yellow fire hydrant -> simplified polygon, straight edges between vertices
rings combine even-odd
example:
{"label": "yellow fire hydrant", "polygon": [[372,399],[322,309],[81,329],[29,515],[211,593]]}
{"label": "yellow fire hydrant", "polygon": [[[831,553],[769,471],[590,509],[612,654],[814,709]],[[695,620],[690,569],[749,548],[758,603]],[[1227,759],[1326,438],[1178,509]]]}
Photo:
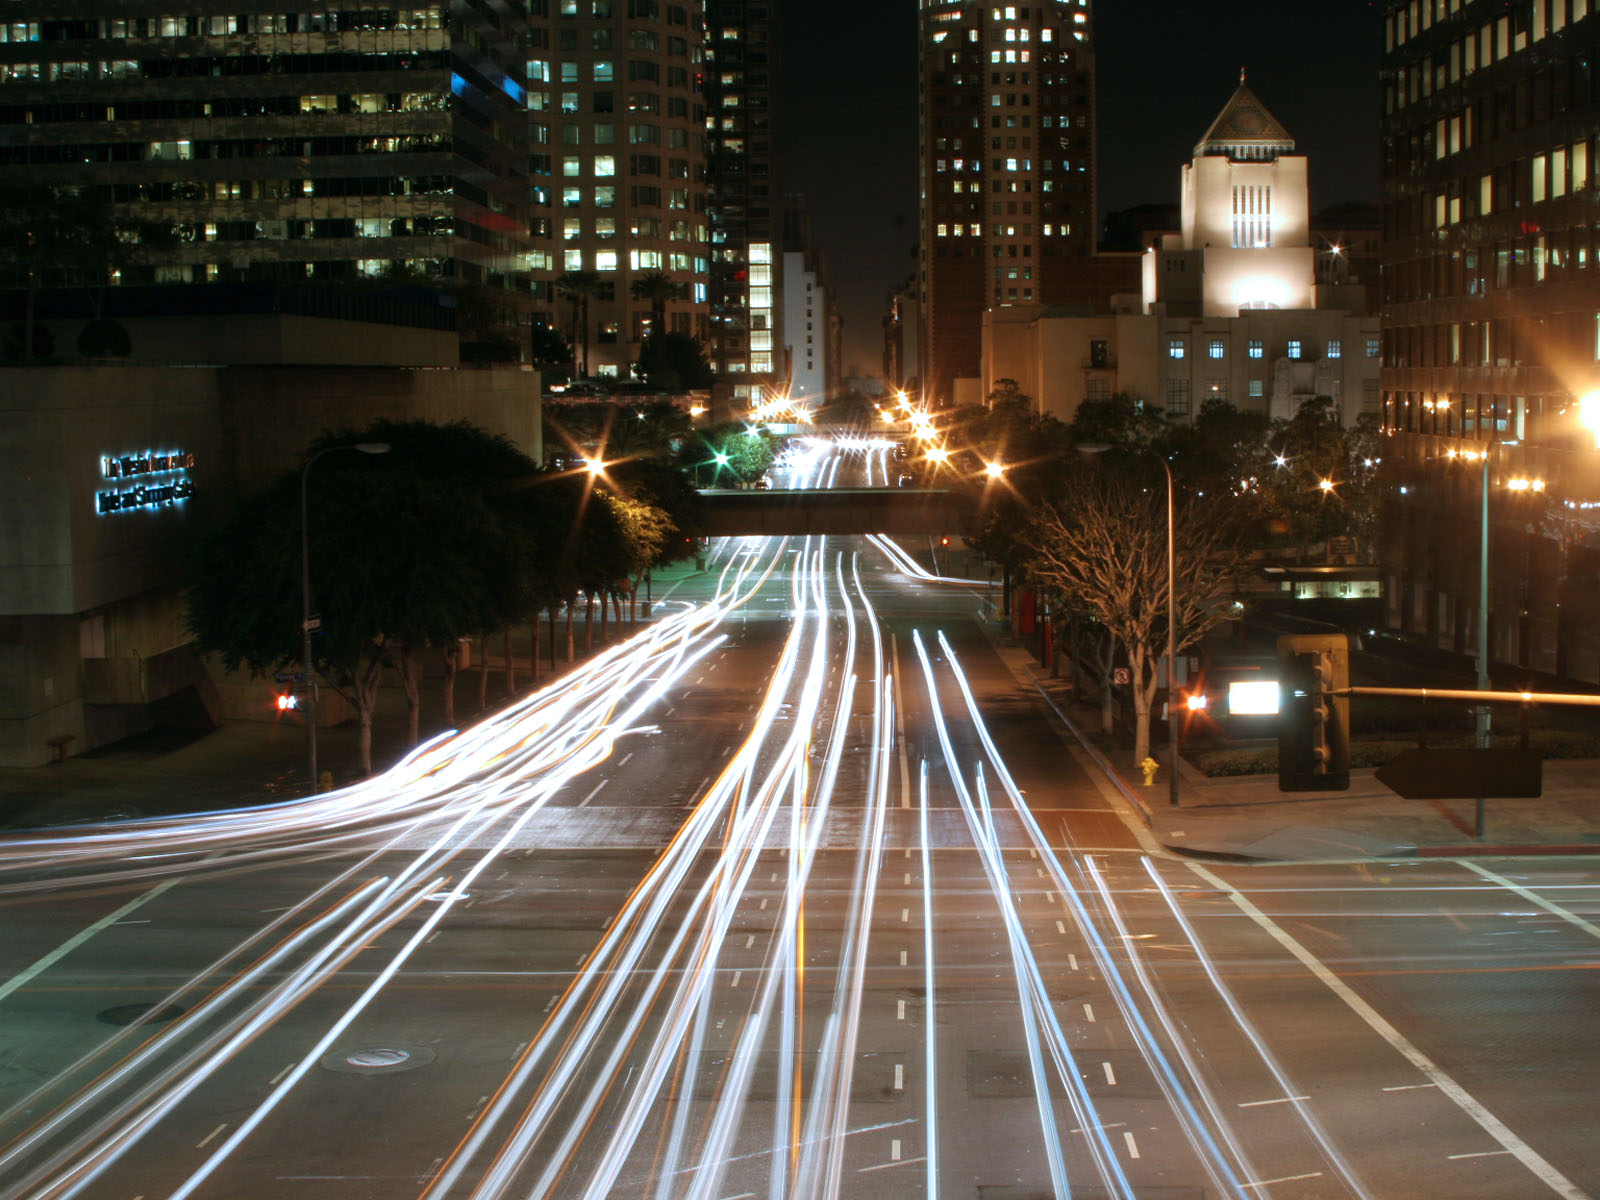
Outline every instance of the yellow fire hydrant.
{"label": "yellow fire hydrant", "polygon": [[1154,785],[1159,764],[1153,757],[1147,756],[1140,765],[1144,775],[1144,786],[1149,787]]}

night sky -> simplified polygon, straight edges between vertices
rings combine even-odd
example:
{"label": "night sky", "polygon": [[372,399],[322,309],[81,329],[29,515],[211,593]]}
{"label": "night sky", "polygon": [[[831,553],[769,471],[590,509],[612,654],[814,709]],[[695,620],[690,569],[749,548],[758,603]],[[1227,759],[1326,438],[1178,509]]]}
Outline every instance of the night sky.
{"label": "night sky", "polygon": [[[1313,208],[1354,200],[1376,203],[1378,195],[1378,74],[1380,14],[1373,0],[1097,0],[1100,212],[1178,200],[1179,170],[1246,70],[1251,88],[1288,129],[1309,159]],[[916,0],[788,0],[781,4],[781,59],[776,131],[785,191],[804,193],[816,242],[824,251],[845,319],[845,370],[876,375],[881,369],[881,317],[887,292],[913,272],[917,221]]]}

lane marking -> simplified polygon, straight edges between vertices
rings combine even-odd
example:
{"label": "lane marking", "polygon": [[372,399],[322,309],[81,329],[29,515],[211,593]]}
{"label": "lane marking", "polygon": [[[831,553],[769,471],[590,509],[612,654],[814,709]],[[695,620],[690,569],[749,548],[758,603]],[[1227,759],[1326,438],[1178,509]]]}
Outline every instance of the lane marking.
{"label": "lane marking", "polygon": [[903,998],[897,1001],[897,1020],[904,1020],[906,1017],[906,1002]]}
{"label": "lane marking", "polygon": [[1115,1086],[1117,1082],[1111,1063],[1102,1061],[1102,1066],[1108,1085]]}
{"label": "lane marking", "polygon": [[768,906],[769,901],[767,897],[763,897],[760,903],[759,908],[764,911]]}
{"label": "lane marking", "polygon": [[731,986],[738,987],[742,976],[742,970],[735,970]]}
{"label": "lane marking", "polygon": [[1594,937],[1600,938],[1600,928],[1566,909],[1547,901],[1529,889],[1472,862],[1465,862],[1461,864],[1480,876],[1505,888]]}
{"label": "lane marking", "polygon": [[863,1173],[882,1170],[903,1165],[912,1165],[926,1161],[925,1157],[920,1157],[867,1166],[858,1169],[858,1173]]}
{"label": "lane marking", "polygon": [[901,1139],[891,1139],[890,1154],[890,1160],[898,1162],[901,1158]]}
{"label": "lane marking", "polygon": [[907,966],[907,957],[908,953],[907,950],[902,949],[900,952],[900,966]]}
{"label": "lane marking", "polygon": [[[1055,923],[1058,933],[1065,935],[1067,931],[1063,920],[1057,919]],[[1076,969],[1076,965],[1074,961],[1073,968]]]}
{"label": "lane marking", "polygon": [[904,1064],[900,1063],[896,1063],[894,1069],[894,1080],[893,1089],[896,1091],[904,1091]]}
{"label": "lane marking", "polygon": [[1458,1160],[1507,1155],[1513,1152],[1509,1150],[1499,1150],[1480,1152],[1448,1155],[1447,1160]]}
{"label": "lane marking", "polygon": [[907,923],[909,920],[909,908],[903,907],[901,910],[901,915],[900,919],[902,923]]}
{"label": "lane marking", "polygon": [[1086,1002],[1082,1006],[1085,1017],[1088,1022],[1095,1022],[1094,1012],[1091,1004]]}
{"label": "lane marking", "polygon": [[1337,996],[1377,1034],[1445,1093],[1457,1106],[1553,1191],[1569,1200],[1582,1200],[1587,1195],[1526,1143],[1407,1038],[1311,952],[1224,879],[1198,863],[1188,862],[1184,865],[1214,887],[1228,894],[1233,903]]}
{"label": "lane marking", "polygon": [[1140,1154],[1138,1148],[1131,1131],[1124,1131],[1123,1136],[1130,1159],[1140,1159]]}
{"label": "lane marking", "polygon": [[582,808],[587,806],[590,802],[608,783],[610,779],[605,779],[600,781],[584,798],[579,804],[578,807]]}
{"label": "lane marking", "polygon": [[295,1067],[295,1063],[291,1062],[276,1074],[269,1082],[269,1086],[276,1086],[287,1073]]}
{"label": "lane marking", "polygon": [[904,886],[909,887],[911,884],[911,875],[909,871],[904,874]]}
{"label": "lane marking", "polygon": [[1308,1180],[1322,1177],[1322,1171],[1266,1180],[1242,1183],[1242,1187],[1248,1189],[1263,1188],[1283,1183]]}
{"label": "lane marking", "polygon": [[1236,1107],[1245,1108],[1256,1107],[1286,1103],[1292,1103],[1309,1100],[1309,1096],[1301,1095],[1292,1097],[1284,1097],[1248,1102],[1240,1102]]}
{"label": "lane marking", "polygon": [[88,926],[30,965],[0,986],[0,1001],[26,985],[39,975],[86,942],[99,932],[117,923],[125,916],[175,886],[180,880],[175,878],[163,882],[120,907],[98,921]]}
{"label": "lane marking", "polygon": [[228,1128],[228,1123],[221,1123],[206,1136],[206,1137],[196,1144],[195,1148],[199,1149],[203,1148]]}
{"label": "lane marking", "polygon": [[1437,1086],[1435,1083],[1430,1082],[1426,1083],[1385,1087],[1381,1091],[1388,1092],[1395,1092],[1433,1088]]}
{"label": "lane marking", "polygon": [[1075,954],[1069,953],[1069,965],[1070,969],[1075,971],[1079,969],[1079,966]]}

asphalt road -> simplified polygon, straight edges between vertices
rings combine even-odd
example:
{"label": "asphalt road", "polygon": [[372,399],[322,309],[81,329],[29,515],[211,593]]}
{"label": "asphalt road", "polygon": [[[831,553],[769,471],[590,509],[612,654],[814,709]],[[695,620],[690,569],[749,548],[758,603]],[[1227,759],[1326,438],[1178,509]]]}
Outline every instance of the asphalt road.
{"label": "asphalt road", "polygon": [[1240,866],[1154,855],[1132,816],[1019,680],[979,619],[987,587],[913,579],[878,543],[838,539],[824,544],[728,543],[660,605],[652,628],[527,704],[367,785],[308,806],[0,841],[0,1193],[34,1197],[884,1197],[1530,1196],[1600,1194],[1594,1035],[1600,888],[1587,862],[1568,860]]}

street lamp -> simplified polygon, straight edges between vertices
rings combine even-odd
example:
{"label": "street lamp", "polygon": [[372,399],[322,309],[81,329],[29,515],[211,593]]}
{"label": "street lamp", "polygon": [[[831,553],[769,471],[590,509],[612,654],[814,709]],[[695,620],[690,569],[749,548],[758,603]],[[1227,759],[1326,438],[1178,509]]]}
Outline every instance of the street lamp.
{"label": "street lamp", "polygon": [[[1168,623],[1166,657],[1167,714],[1169,761],[1169,805],[1177,808],[1180,803],[1178,771],[1178,719],[1176,709],[1176,686],[1175,682],[1177,607],[1175,601],[1175,485],[1170,466],[1165,456],[1157,455],[1166,476],[1167,488],[1167,595]],[[1112,448],[1107,444],[1085,443],[1076,447],[1081,453],[1100,454]]]}
{"label": "street lamp", "polygon": [[381,455],[390,452],[390,444],[381,442],[364,442],[326,447],[310,457],[302,467],[300,493],[302,580],[302,664],[308,701],[306,715],[309,784],[311,795],[318,790],[318,772],[316,738],[316,727],[319,706],[316,687],[313,676],[311,635],[314,627],[311,616],[311,596],[308,521],[308,477],[312,465],[327,454],[344,450],[353,450],[370,455]]}

